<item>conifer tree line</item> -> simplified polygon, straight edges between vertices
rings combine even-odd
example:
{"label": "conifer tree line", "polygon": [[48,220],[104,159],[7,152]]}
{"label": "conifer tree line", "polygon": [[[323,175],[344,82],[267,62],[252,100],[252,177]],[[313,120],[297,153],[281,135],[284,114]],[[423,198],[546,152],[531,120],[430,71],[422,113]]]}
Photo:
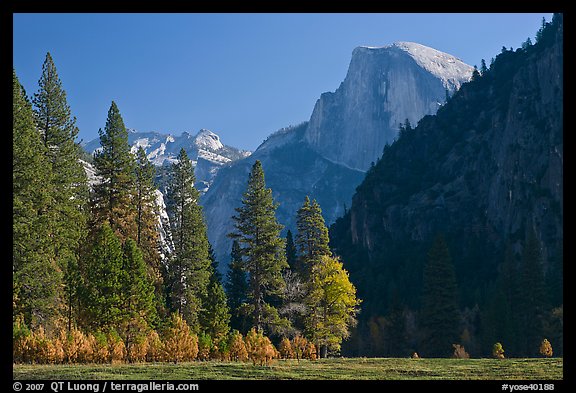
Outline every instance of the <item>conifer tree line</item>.
{"label": "conifer tree line", "polygon": [[77,141],[78,130],[52,57],[47,53],[37,91],[30,101],[13,70],[13,333],[15,362],[42,362],[177,361],[212,358],[266,362],[281,355],[276,349],[283,342],[283,357],[312,358],[338,352],[341,342],[348,337],[360,303],[341,263],[328,249],[328,231],[322,218],[320,206],[307,198],[298,213],[298,231],[295,240],[290,232],[287,241],[279,235],[283,227],[276,221],[272,191],[266,188],[261,163],[257,161],[250,174],[242,205],[234,218],[236,232],[229,234],[234,240],[227,277],[221,277],[207,234],[191,161],[183,148],[170,169],[166,198],[174,252],[163,259],[160,254],[154,166],[149,162],[143,149],[131,150],[120,110],[113,100],[109,109],[104,128],[99,130],[101,147],[92,157],[98,180],[91,189],[81,160],[85,155]]}

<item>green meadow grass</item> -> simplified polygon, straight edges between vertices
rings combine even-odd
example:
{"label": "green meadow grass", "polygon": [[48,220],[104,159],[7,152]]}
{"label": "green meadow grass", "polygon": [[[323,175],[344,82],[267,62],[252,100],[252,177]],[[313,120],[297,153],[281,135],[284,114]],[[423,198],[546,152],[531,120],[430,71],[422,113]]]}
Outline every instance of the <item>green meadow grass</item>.
{"label": "green meadow grass", "polygon": [[255,379],[294,380],[299,379],[314,380],[318,379],[327,380],[466,380],[559,380],[563,379],[563,358],[539,359],[415,359],[393,358],[336,358],[312,361],[276,360],[270,367],[254,366],[250,363],[225,362],[215,361],[182,363],[178,364],[155,363],[106,365],[13,365],[13,380],[41,379],[64,380],[84,379],[89,380],[105,379],[110,380],[230,380]]}

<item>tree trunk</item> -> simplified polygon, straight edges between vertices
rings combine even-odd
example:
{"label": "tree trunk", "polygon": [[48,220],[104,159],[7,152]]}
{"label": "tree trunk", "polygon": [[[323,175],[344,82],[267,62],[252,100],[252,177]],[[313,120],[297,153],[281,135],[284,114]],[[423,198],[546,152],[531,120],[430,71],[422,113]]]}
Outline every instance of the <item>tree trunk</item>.
{"label": "tree trunk", "polygon": [[327,345],[321,345],[320,350],[320,358],[326,358],[327,356]]}

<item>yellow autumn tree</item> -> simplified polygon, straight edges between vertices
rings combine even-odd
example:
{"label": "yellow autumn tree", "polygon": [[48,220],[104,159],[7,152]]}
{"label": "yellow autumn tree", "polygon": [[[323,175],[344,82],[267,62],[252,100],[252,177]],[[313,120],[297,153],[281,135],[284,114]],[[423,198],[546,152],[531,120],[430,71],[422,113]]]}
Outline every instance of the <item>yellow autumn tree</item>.
{"label": "yellow autumn tree", "polygon": [[309,284],[310,289],[306,301],[309,312],[306,318],[306,332],[308,337],[320,350],[320,357],[326,357],[328,350],[335,352],[339,351],[342,341],[350,336],[350,328],[356,324],[355,316],[359,311],[358,307],[361,301],[356,296],[356,289],[349,279],[348,272],[344,269],[341,261],[336,257],[322,255],[316,263],[311,267],[311,278]]}

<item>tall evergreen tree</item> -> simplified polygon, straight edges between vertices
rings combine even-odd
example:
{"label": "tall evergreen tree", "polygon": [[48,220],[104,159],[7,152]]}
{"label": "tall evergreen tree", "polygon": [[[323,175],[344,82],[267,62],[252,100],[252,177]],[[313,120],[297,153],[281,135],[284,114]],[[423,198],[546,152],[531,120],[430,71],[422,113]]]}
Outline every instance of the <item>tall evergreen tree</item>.
{"label": "tall evergreen tree", "polygon": [[226,289],[228,304],[231,314],[231,327],[245,333],[248,331],[248,327],[245,322],[245,317],[242,313],[241,307],[247,300],[248,286],[246,274],[243,263],[241,250],[238,241],[234,240],[232,244],[231,259],[227,274]]}
{"label": "tall evergreen tree", "polygon": [[293,236],[292,232],[288,229],[286,239],[286,260],[290,269],[295,272],[302,270],[300,269],[296,246],[294,242]]}
{"label": "tall evergreen tree", "polygon": [[142,253],[133,239],[127,239],[123,246],[123,269],[121,277],[121,305],[122,323],[121,328],[122,334],[127,351],[128,361],[132,361],[132,347],[137,338],[144,336],[148,329],[158,324],[154,298],[154,288],[148,274],[148,270],[143,258]]}
{"label": "tall evergreen tree", "polygon": [[533,228],[528,234],[523,250],[521,262],[521,278],[520,293],[521,299],[518,305],[521,318],[520,320],[521,334],[523,341],[522,351],[525,356],[538,356],[538,347],[543,338],[543,333],[544,319],[547,312],[547,296],[543,272],[543,258],[540,243]]}
{"label": "tall evergreen tree", "polygon": [[210,242],[209,243],[209,257],[211,264],[211,279],[214,279],[219,282],[222,283],[222,275],[219,270],[219,264],[216,258],[214,250]]}
{"label": "tall evergreen tree", "polygon": [[156,187],[154,184],[155,168],[153,164],[149,161],[143,148],[140,146],[137,151],[136,155],[135,178],[136,226],[137,230],[136,237],[137,246],[142,252],[143,258],[147,267],[147,273],[154,286],[157,312],[161,315],[167,316],[163,299],[164,292],[163,279],[161,271],[160,245],[159,240],[157,207],[156,206]]}
{"label": "tall evergreen tree", "polygon": [[75,276],[72,272],[76,269],[81,244],[84,240],[87,226],[88,183],[86,173],[80,161],[81,148],[75,141],[79,131],[76,125],[76,118],[71,116],[71,111],[66,99],[66,94],[50,53],[47,53],[42,69],[38,92],[34,94],[33,102],[36,126],[40,133],[45,147],[44,152],[50,173],[43,186],[49,196],[47,208],[40,213],[46,216],[44,221],[53,251],[57,269],[64,273],[65,280],[63,288],[66,293],[68,322],[71,326],[72,306],[75,295]]}
{"label": "tall evergreen tree", "polygon": [[210,271],[210,278],[206,295],[203,301],[203,308],[200,317],[200,321],[201,327],[204,333],[210,335],[214,344],[218,345],[227,335],[230,329],[230,311],[227,302],[226,294],[221,281],[221,276],[218,270],[218,264],[211,247],[210,259],[213,261]]}
{"label": "tall evergreen tree", "polygon": [[57,314],[58,297],[58,287],[62,281],[55,263],[52,246],[50,242],[49,231],[46,212],[50,197],[45,186],[49,181],[50,174],[44,145],[34,123],[34,119],[31,105],[28,101],[24,90],[13,70],[13,128],[12,132],[13,186],[13,240],[12,244],[13,272],[13,296],[16,300],[13,309],[13,318],[22,316],[26,324],[34,328],[44,325]]}
{"label": "tall evergreen tree", "polygon": [[420,323],[424,330],[424,336],[422,344],[422,353],[429,357],[448,357],[452,352],[452,344],[458,343],[460,319],[457,296],[457,282],[449,250],[444,237],[438,234],[428,254],[428,260],[424,267],[422,302]]}
{"label": "tall evergreen tree", "polygon": [[135,185],[136,164],[128,143],[128,135],[121,114],[116,104],[113,100],[108,113],[105,130],[99,129],[100,141],[102,150],[94,154],[94,165],[97,175],[101,177],[102,181],[94,186],[93,205],[93,212],[96,225],[108,221],[111,227],[122,240],[130,238],[137,239],[137,210],[135,200],[136,194]]}
{"label": "tall evergreen tree", "polygon": [[322,255],[331,256],[331,252],[329,246],[329,239],[328,230],[325,223],[320,206],[314,199],[311,203],[308,196],[306,196],[304,203],[297,213],[297,226],[298,232],[296,238],[296,244],[300,254],[302,270],[300,272],[305,278],[309,273],[311,268],[319,259]]}
{"label": "tall evergreen tree", "polygon": [[177,158],[177,162],[172,164],[171,175],[171,185],[168,191],[168,213],[170,218],[175,249],[169,263],[169,273],[170,301],[172,309],[180,313],[194,332],[198,333],[200,329],[198,315],[202,307],[202,299],[206,296],[209,281],[211,264],[209,256],[209,245],[201,207],[198,203],[199,193],[194,187],[195,180],[193,167],[184,149],[181,149]]}
{"label": "tall evergreen tree", "polygon": [[261,332],[266,328],[267,332],[274,333],[281,322],[278,316],[277,310],[273,303],[277,304],[285,284],[282,277],[282,270],[288,267],[285,257],[285,246],[280,234],[282,227],[276,220],[275,211],[277,207],[273,200],[271,189],[266,188],[264,173],[261,162],[257,160],[253,166],[249,176],[247,189],[243,196],[242,206],[236,209],[237,215],[233,216],[236,232],[230,234],[229,236],[238,241],[241,246],[240,252],[244,258],[244,266],[249,275],[248,302],[252,325]]}
{"label": "tall evergreen tree", "polygon": [[119,327],[123,320],[123,291],[126,280],[124,276],[124,259],[121,241],[107,222],[103,222],[94,233],[89,245],[90,250],[83,261],[82,270],[84,276],[81,291],[82,302],[85,313],[84,323],[88,329],[100,329],[105,330]]}

